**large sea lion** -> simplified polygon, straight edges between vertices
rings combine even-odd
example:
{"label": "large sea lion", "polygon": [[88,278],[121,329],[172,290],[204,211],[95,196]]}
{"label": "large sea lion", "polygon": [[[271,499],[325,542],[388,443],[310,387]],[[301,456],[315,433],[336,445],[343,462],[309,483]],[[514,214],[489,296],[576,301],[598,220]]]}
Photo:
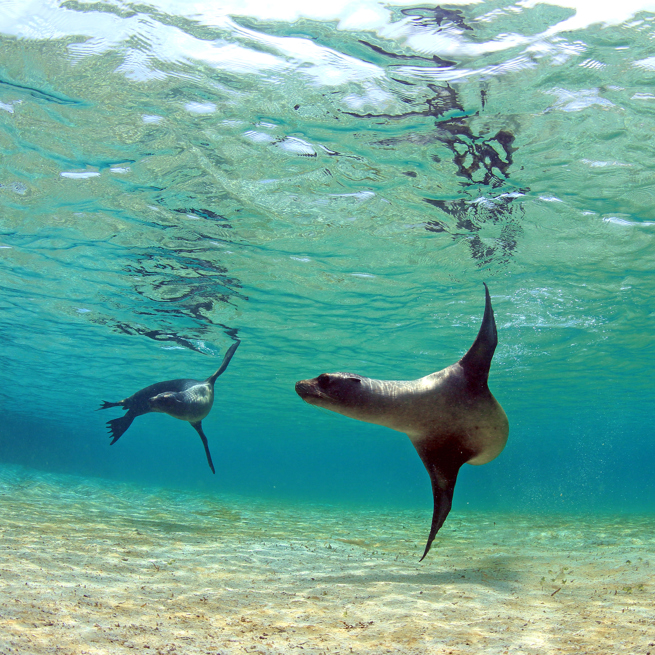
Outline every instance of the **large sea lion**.
{"label": "large sea lion", "polygon": [[118,402],[104,402],[99,409],[120,406],[128,411],[124,416],[106,422],[112,439],[110,445],[114,444],[125,432],[136,417],[152,412],[160,412],[190,423],[198,433],[204,446],[209,466],[214,474],[215,472],[206,436],[203,431],[201,422],[210,412],[214,399],[214,385],[216,380],[226,369],[240,342],[236,341],[227,351],[220,367],[213,375],[203,381],[191,379],[179,379],[155,383]]}
{"label": "large sea lion", "polygon": [[296,391],[305,402],[363,421],[385,426],[408,435],[430,475],[434,501],[434,508],[430,534],[421,560],[426,556],[437,533],[450,511],[458,471],[464,463],[478,465],[487,463],[499,455],[507,441],[509,429],[507,416],[489,390],[487,383],[491,361],[497,344],[497,332],[488,288],[485,283],[486,305],[481,327],[473,345],[458,362],[442,370],[413,381],[374,380],[349,373],[320,374],[317,378],[296,382]]}

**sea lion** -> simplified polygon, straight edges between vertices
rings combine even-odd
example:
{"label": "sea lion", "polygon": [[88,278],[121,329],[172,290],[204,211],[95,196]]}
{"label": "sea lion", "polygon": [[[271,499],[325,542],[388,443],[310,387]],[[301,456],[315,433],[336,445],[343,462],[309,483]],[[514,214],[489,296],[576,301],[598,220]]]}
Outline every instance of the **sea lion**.
{"label": "sea lion", "polygon": [[363,421],[385,426],[408,435],[430,475],[434,501],[434,509],[430,533],[421,561],[425,558],[437,533],[450,511],[458,471],[464,463],[478,465],[487,463],[498,456],[506,444],[509,428],[507,416],[488,388],[487,382],[491,362],[497,343],[497,332],[488,288],[485,283],[485,309],[481,327],[473,345],[458,362],[442,370],[413,381],[375,380],[348,373],[321,374],[317,378],[296,382],[296,392],[305,402]]}
{"label": "sea lion", "polygon": [[136,417],[152,412],[161,412],[181,420],[188,421],[198,433],[204,446],[209,466],[215,475],[215,470],[209,449],[207,438],[202,429],[201,421],[210,413],[214,399],[214,385],[216,380],[226,369],[240,342],[237,340],[227,351],[220,367],[213,375],[203,381],[191,379],[179,379],[155,383],[118,402],[104,402],[98,410],[119,406],[129,411],[124,416],[106,422],[112,439],[110,445],[114,444],[125,432]]}

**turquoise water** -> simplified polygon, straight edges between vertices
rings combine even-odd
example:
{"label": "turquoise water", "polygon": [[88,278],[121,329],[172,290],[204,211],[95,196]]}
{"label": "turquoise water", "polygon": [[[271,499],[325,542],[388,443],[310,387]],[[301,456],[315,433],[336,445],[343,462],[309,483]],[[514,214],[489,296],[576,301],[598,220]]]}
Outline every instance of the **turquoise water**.
{"label": "turquoise water", "polygon": [[[483,281],[490,289],[500,337],[489,385],[510,419],[510,439],[499,459],[482,467],[462,467],[451,516],[471,511],[639,513],[655,511],[653,415],[655,212],[653,198],[655,115],[653,31],[655,16],[638,3],[621,7],[500,1],[436,8],[368,2],[309,8],[303,4],[212,3],[0,2],[0,403],[0,463],[56,473],[257,499],[426,510],[426,535],[431,496],[428,475],[405,435],[310,408],[294,393],[294,381],[339,369],[381,379],[413,379],[441,369],[461,357],[476,336],[484,306]],[[94,411],[103,400],[119,400],[160,379],[209,377],[236,337],[242,344],[217,385],[213,411],[203,422],[217,471],[211,475],[197,433],[186,424],[155,413],[142,417],[110,448],[104,423],[121,413]]]}

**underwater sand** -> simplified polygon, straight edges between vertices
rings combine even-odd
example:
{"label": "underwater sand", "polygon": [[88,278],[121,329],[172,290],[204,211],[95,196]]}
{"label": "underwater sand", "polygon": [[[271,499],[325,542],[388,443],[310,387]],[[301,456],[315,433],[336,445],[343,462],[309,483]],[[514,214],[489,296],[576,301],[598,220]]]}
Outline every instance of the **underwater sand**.
{"label": "underwater sand", "polygon": [[189,654],[244,653],[433,653],[457,655],[461,653],[655,653],[655,615],[653,575],[655,568],[655,520],[651,517],[524,516],[453,511],[425,562],[418,564],[429,528],[429,512],[353,510],[334,507],[288,505],[129,486],[7,467],[0,470],[0,653],[86,654],[109,653]]}

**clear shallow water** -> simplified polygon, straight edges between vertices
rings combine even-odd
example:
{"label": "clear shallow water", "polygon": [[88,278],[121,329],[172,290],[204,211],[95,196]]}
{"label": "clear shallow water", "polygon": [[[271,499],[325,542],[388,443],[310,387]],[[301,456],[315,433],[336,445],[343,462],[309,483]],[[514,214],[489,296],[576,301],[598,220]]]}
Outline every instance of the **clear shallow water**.
{"label": "clear shallow water", "polygon": [[[8,2],[0,3],[0,210],[0,402],[0,461],[44,470],[243,496],[430,509],[429,480],[409,441],[400,434],[311,409],[293,393],[294,381],[326,371],[348,370],[372,377],[411,379],[450,365],[469,348],[482,318],[484,280],[490,288],[500,334],[489,385],[510,418],[510,441],[498,460],[481,468],[463,467],[455,496],[455,510],[642,512],[653,510],[652,368],[654,206],[652,200],[654,114],[652,37],[655,17],[646,6],[602,7],[493,2],[430,11],[408,5],[336,4],[327,8],[246,5]],[[236,335],[243,343],[218,385],[214,409],[204,423],[218,472],[211,476],[195,431],[165,416],[144,416],[110,449],[103,423],[116,414],[94,412],[101,401],[121,398],[159,379],[209,376]]]}

